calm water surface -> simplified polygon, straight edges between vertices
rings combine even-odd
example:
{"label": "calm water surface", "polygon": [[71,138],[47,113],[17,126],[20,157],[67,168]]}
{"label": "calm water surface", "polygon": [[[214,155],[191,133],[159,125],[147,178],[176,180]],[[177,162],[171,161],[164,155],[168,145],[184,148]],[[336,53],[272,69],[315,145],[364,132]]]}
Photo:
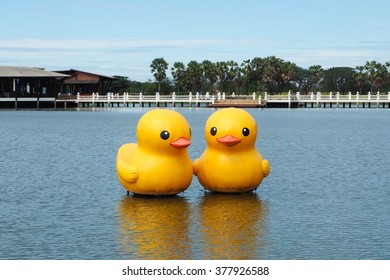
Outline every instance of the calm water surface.
{"label": "calm water surface", "polygon": [[[247,110],[256,118],[259,128],[257,147],[271,165],[271,173],[256,192],[243,195],[224,195],[205,192],[195,177],[189,189],[176,197],[156,197],[128,196],[116,178],[115,159],[118,148],[126,142],[136,142],[135,128],[139,119],[149,108],[116,108],[111,110],[51,111],[0,111],[0,259],[390,259],[390,144],[390,109],[347,109]],[[206,120],[215,111],[211,109],[177,109],[189,121],[193,134],[189,152],[192,159],[199,157],[205,148],[203,130]]]}

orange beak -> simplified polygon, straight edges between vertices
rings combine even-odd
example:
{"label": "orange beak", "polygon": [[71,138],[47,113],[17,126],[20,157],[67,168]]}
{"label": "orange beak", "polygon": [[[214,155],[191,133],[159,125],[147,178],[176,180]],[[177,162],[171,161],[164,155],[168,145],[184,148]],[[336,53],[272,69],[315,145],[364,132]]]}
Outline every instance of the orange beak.
{"label": "orange beak", "polygon": [[226,146],[230,147],[235,145],[241,142],[241,139],[240,139],[228,134],[222,137],[216,139],[216,141]]}
{"label": "orange beak", "polygon": [[179,149],[186,148],[191,145],[191,142],[187,139],[183,137],[181,137],[176,140],[172,142],[170,142],[170,145],[174,147],[175,148]]}

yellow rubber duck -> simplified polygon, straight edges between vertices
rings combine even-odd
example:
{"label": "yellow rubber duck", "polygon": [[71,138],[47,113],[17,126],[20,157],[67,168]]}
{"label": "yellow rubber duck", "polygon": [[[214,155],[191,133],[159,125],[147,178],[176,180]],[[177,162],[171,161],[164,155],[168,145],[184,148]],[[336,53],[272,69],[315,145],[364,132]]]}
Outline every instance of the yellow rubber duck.
{"label": "yellow rubber duck", "polygon": [[191,135],[190,126],[184,117],[179,113],[171,110],[163,109],[153,109],[142,116],[137,125],[137,136],[138,144],[134,143],[129,143],[120,147],[117,154],[116,165],[119,180],[123,187],[132,193],[148,195],[170,195],[179,193],[187,189],[192,180],[192,162],[188,155],[187,147],[191,144],[190,139]]}
{"label": "yellow rubber duck", "polygon": [[204,132],[207,146],[200,158],[195,160],[194,165],[194,172],[202,186],[209,190],[217,192],[238,193],[251,191],[257,188],[265,177],[269,175],[270,171],[270,165],[268,161],[263,159],[260,153],[256,150],[257,124],[253,117],[246,110],[235,108],[225,108],[217,111],[210,116],[206,123]]}

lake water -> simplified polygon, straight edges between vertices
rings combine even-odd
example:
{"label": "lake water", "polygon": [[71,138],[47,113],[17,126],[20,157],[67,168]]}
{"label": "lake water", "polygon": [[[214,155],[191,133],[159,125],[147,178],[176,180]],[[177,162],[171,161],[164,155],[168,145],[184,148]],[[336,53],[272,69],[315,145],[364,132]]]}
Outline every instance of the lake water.
{"label": "lake water", "polygon": [[[262,183],[256,192],[242,195],[224,195],[205,192],[195,176],[188,190],[176,197],[156,197],[128,196],[117,179],[115,164],[117,150],[123,143],[136,142],[135,128],[139,119],[149,108],[108,108],[99,110],[37,111],[0,111],[0,259],[390,259],[390,109],[248,109],[258,122],[259,130],[257,146],[261,154],[271,163],[271,174]],[[192,128],[192,145],[188,148],[191,159],[199,158],[205,147],[203,131],[206,120],[215,110],[204,108],[175,108],[186,117]]]}

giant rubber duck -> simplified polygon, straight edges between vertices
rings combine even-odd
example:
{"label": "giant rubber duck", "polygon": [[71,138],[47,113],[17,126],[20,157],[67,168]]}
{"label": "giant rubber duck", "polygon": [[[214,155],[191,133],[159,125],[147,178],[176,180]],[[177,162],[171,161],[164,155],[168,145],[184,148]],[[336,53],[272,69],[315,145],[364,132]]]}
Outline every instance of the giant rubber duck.
{"label": "giant rubber duck", "polygon": [[175,111],[166,109],[153,109],[142,116],[138,123],[136,132],[138,143],[129,143],[120,147],[117,154],[116,165],[119,180],[123,187],[129,192],[146,195],[170,195],[177,194],[187,189],[192,180],[193,172],[192,163],[188,155],[187,147],[191,144],[190,139],[191,135],[190,126],[184,117],[179,113]]}
{"label": "giant rubber duck", "polygon": [[204,132],[207,146],[200,158],[195,160],[194,165],[194,173],[203,187],[211,191],[231,193],[240,193],[252,191],[257,188],[265,177],[269,175],[270,171],[270,165],[268,161],[263,159],[261,155],[257,150],[255,146],[257,135],[257,125],[255,120],[247,111],[237,108],[225,108],[217,111],[210,116],[207,121]]}

